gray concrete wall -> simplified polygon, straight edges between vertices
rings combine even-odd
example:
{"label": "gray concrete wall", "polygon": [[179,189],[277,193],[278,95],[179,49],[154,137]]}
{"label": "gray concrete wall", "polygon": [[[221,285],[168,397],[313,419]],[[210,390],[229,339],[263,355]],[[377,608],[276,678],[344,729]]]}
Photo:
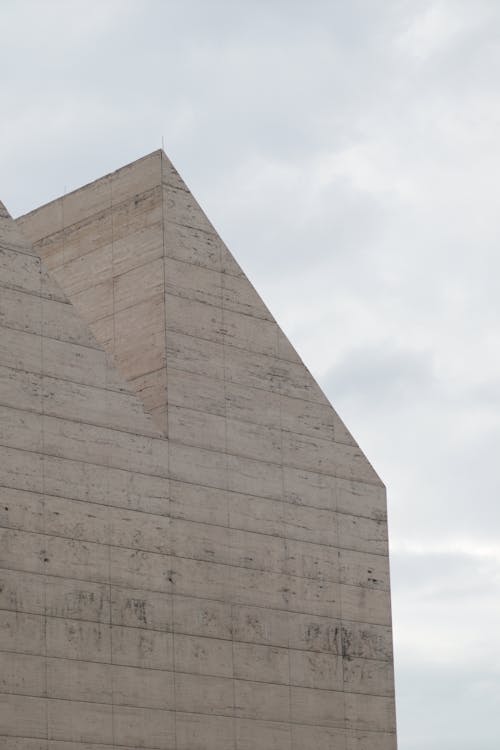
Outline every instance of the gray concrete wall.
{"label": "gray concrete wall", "polygon": [[[4,212],[0,241],[0,747],[7,750],[103,750],[107,746],[171,750],[392,750],[396,747],[385,491],[378,477],[163,154],[159,152],[21,219],[19,224],[65,289],[61,293]],[[150,316],[136,299],[147,290],[148,249],[157,242],[158,228],[151,219],[153,243],[140,241],[149,209],[136,221],[117,219],[117,208],[107,205],[110,183],[123,186],[123,204],[134,210],[148,190],[161,194],[160,244],[164,286],[149,297],[163,312],[162,336],[150,337],[147,357],[162,349],[161,367],[142,374],[162,381],[153,402],[137,384],[136,367],[141,358],[136,330],[150,331]],[[118,273],[107,288],[114,305],[107,313],[116,337],[117,287],[121,287],[134,312],[126,343],[131,357],[120,356],[92,317],[99,276],[99,250],[110,246],[98,237],[99,218],[109,210],[119,233],[110,239],[128,245],[139,275],[128,287]],[[71,286],[73,262],[84,257],[87,290]],[[67,244],[80,221],[88,224],[80,242]]]}

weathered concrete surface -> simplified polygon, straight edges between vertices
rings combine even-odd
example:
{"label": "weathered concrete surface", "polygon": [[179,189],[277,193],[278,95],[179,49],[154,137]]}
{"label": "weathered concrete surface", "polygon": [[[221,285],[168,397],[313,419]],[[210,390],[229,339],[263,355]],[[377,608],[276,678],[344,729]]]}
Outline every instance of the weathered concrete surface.
{"label": "weathered concrete surface", "polygon": [[[385,491],[383,485],[162,152],[157,152],[14,222],[2,211],[0,237],[0,748],[7,750],[103,750],[106,746],[168,750],[392,750],[396,747]],[[43,265],[18,228],[45,260]]]}

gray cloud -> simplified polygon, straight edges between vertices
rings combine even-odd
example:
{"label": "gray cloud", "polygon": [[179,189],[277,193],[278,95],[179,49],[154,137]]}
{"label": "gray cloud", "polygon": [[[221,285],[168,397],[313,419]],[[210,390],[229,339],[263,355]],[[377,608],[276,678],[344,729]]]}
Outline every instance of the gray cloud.
{"label": "gray cloud", "polygon": [[403,742],[408,749],[451,750],[479,747],[485,750],[493,749],[498,743],[498,732],[490,717],[497,713],[500,700],[498,629],[499,605],[494,589],[499,583],[500,561],[497,550],[494,554],[472,549],[466,554],[447,549],[442,545],[441,549],[397,550],[393,556],[393,585],[396,618],[400,619],[401,627],[396,637],[396,649],[400,654],[400,667],[397,674],[398,715],[400,724],[404,729]]}

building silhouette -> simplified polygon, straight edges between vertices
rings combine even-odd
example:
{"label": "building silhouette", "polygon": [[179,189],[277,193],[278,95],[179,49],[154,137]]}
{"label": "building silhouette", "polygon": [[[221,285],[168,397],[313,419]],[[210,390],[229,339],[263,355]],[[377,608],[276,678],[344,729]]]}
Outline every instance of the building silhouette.
{"label": "building silhouette", "polygon": [[0,213],[0,742],[1,750],[133,750],[396,750],[386,497],[382,482],[163,152],[158,151],[13,221],[2,205]]}

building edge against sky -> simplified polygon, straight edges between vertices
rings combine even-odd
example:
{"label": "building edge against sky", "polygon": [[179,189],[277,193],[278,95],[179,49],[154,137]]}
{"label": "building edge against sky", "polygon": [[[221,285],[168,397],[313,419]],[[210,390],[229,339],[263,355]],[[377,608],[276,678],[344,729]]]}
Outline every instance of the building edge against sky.
{"label": "building edge against sky", "polygon": [[0,737],[6,750],[102,750],[103,746],[188,750],[327,750],[393,750],[396,746],[390,593],[385,490],[383,484],[163,152],[158,151],[13,221],[5,210],[1,215],[0,275],[0,536]]}

